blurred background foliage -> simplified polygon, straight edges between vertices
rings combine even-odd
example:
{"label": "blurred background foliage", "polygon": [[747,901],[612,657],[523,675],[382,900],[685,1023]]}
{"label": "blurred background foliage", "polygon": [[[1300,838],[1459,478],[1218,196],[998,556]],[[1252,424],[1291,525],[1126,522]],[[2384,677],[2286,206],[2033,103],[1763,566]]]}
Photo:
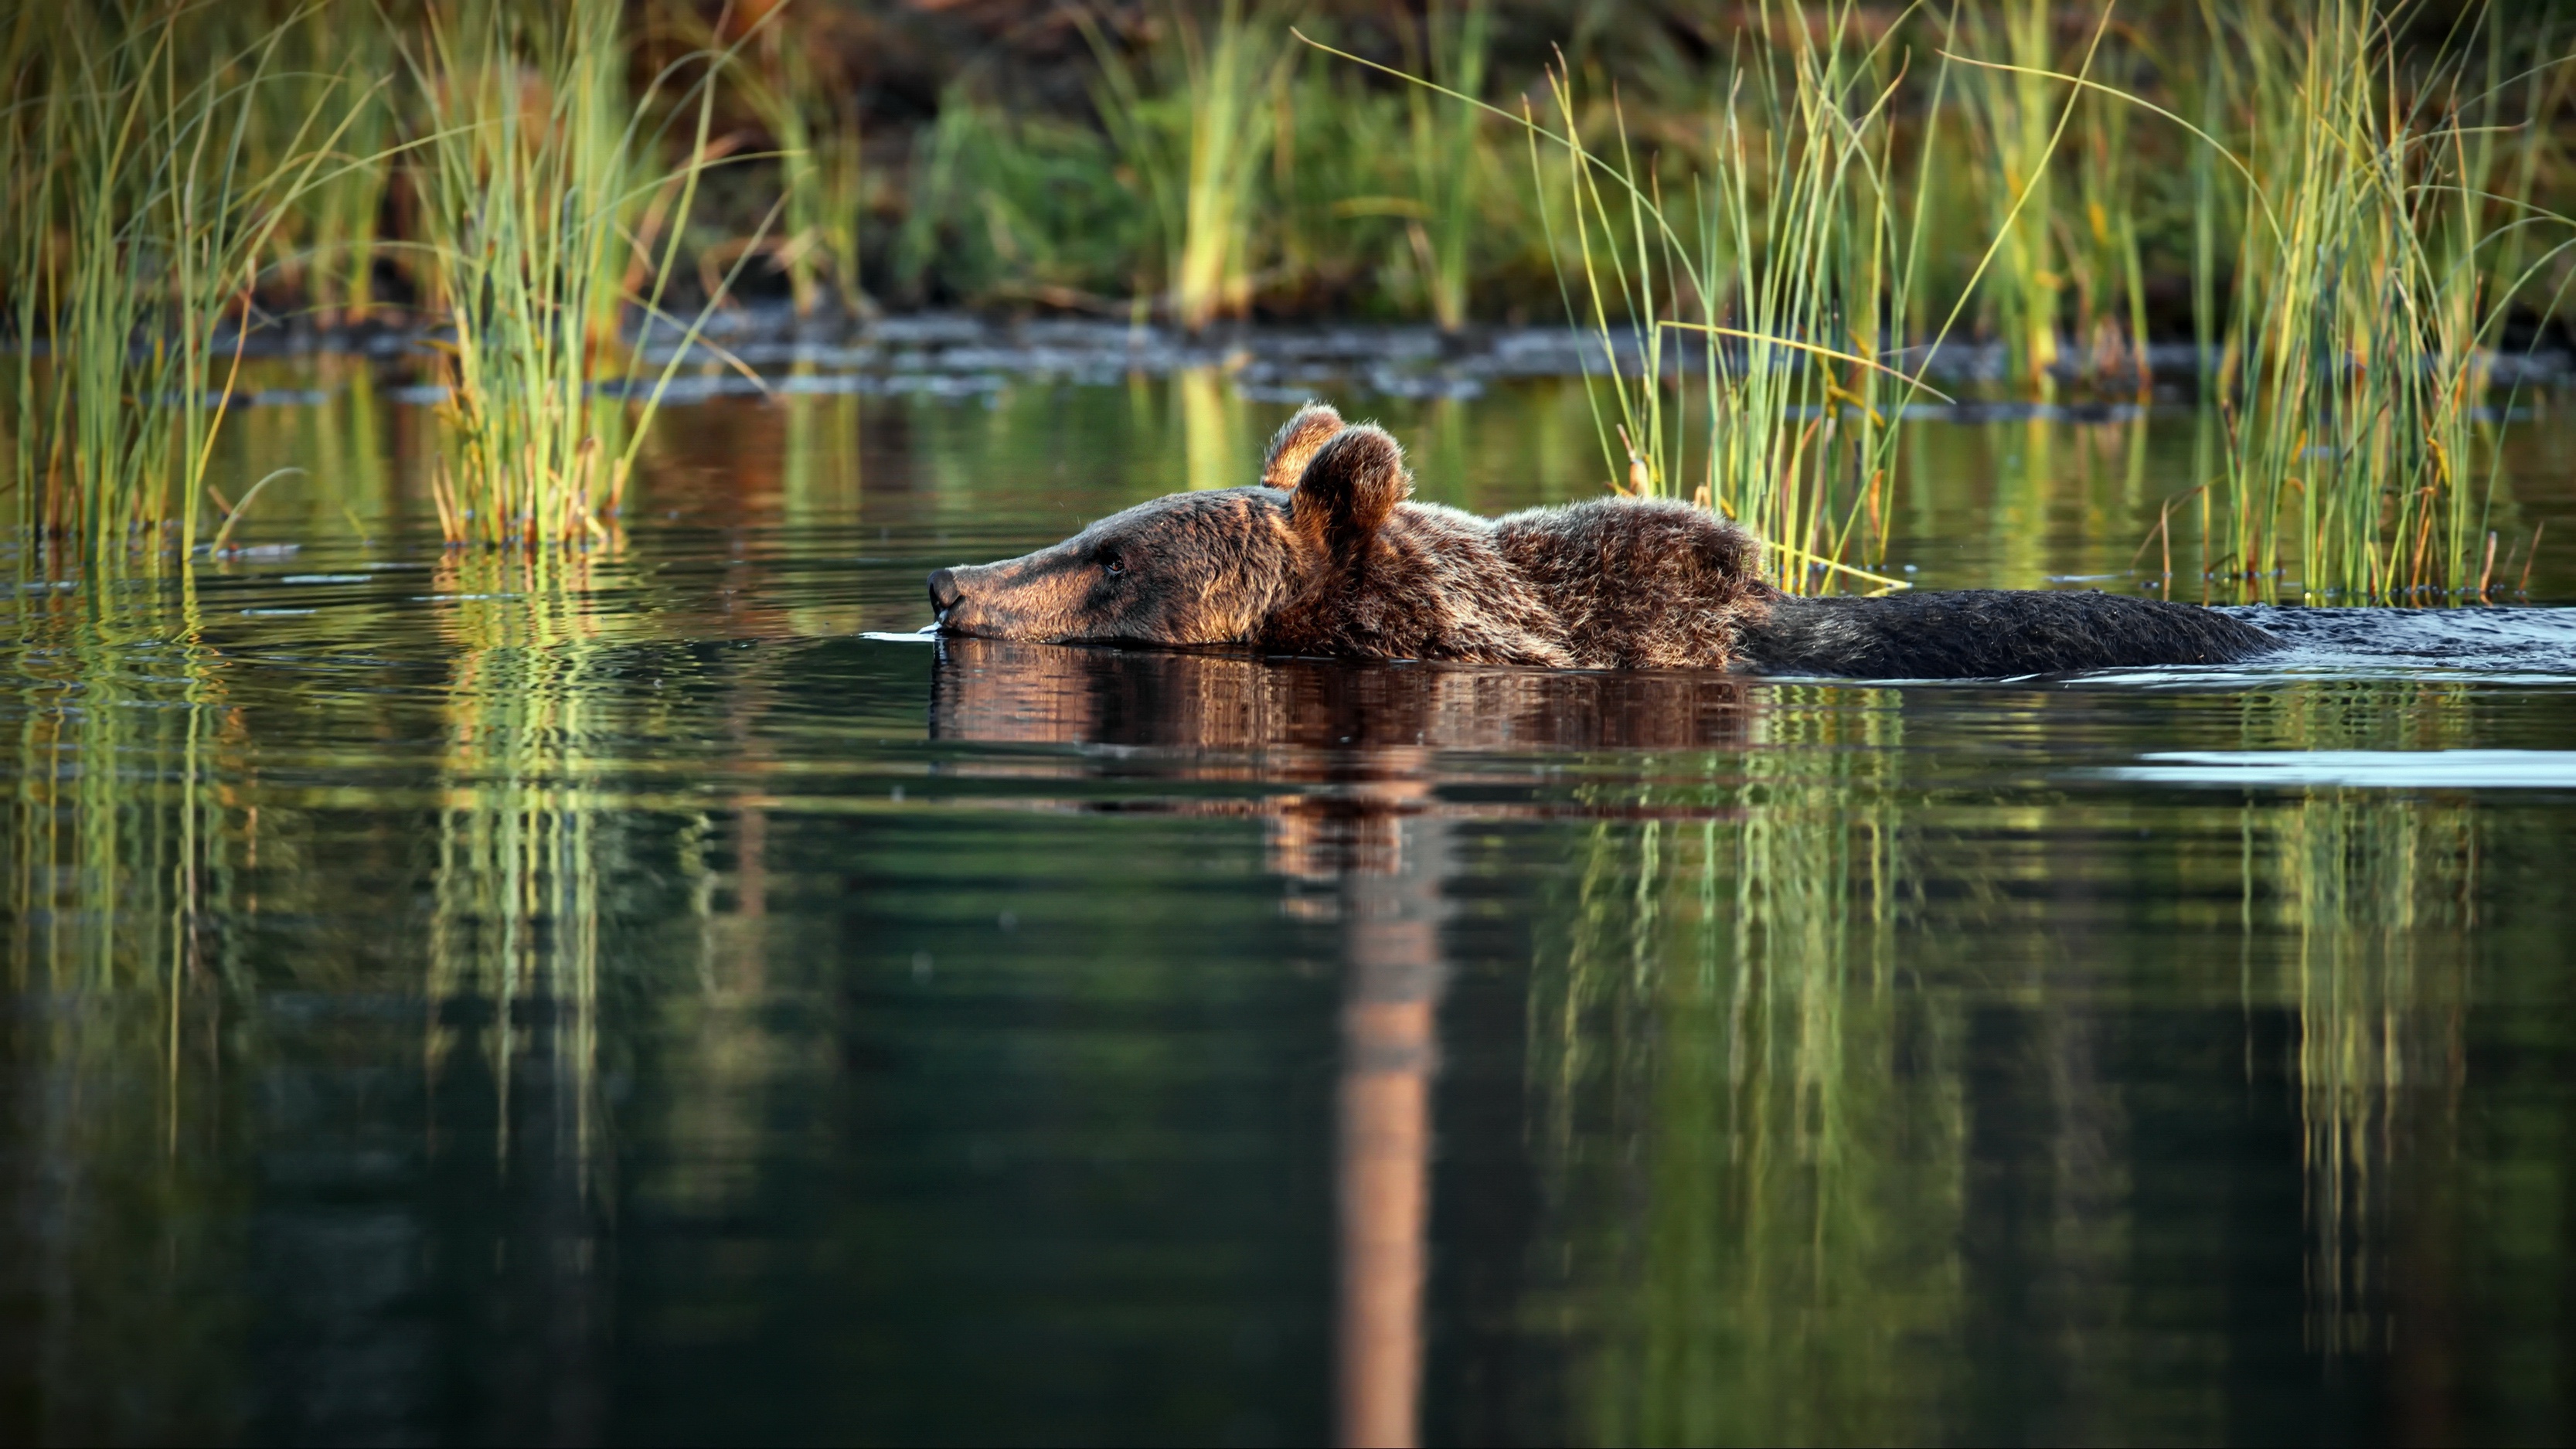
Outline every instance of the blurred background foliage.
{"label": "blurred background foliage", "polygon": [[[737,291],[794,296],[799,309],[958,306],[1125,316],[1406,319],[1461,324],[1557,319],[1559,263],[1581,264],[1572,239],[1546,235],[1524,135],[1514,126],[1299,43],[1296,34],[1552,122],[1548,67],[1567,69],[1588,144],[1627,142],[1670,203],[1714,179],[1728,102],[1752,66],[1786,64],[1799,28],[1885,48],[1901,157],[1929,157],[1927,305],[1956,295],[2023,184],[2042,181],[1998,256],[1973,320],[1986,335],[2061,332],[2075,349],[2114,348],[2136,334],[2209,337],[2221,326],[2244,198],[2228,190],[2228,163],[2165,117],[2089,94],[2050,141],[2064,85],[2004,72],[1942,73],[1941,52],[2073,72],[2101,27],[2089,77],[2167,109],[2248,155],[2265,106],[2293,78],[2246,34],[2297,23],[2298,8],[2261,0],[2136,0],[2110,8],[2004,0],[1966,6],[1717,4],[1672,0],[1303,0],[626,0],[628,92],[642,96],[674,60],[740,45],[718,88],[705,193],[685,224],[702,291],[747,250],[760,255]],[[259,0],[207,12],[241,39],[283,28],[274,121],[248,139],[277,152],[302,122],[355,105],[336,150],[372,163],[330,172],[269,235],[262,291],[330,318],[426,300],[438,285],[402,247],[419,225],[404,159],[383,153],[408,109],[392,40],[430,13],[417,5]],[[2571,28],[2543,4],[2379,6],[2399,66],[2499,130],[2479,161],[2494,218],[2576,209],[2576,68],[2559,66]],[[687,164],[693,96],[666,82],[660,95],[662,163]],[[2525,324],[2563,307],[2564,262],[2523,285]],[[9,55],[12,97],[23,103],[46,74],[23,43]],[[31,7],[12,22],[22,42],[44,28]]]}

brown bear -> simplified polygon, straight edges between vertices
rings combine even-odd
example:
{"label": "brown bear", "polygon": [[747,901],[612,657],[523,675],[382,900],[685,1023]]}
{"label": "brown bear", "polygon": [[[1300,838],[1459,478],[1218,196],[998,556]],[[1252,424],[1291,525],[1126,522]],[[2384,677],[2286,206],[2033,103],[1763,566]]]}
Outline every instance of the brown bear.
{"label": "brown bear", "polygon": [[1244,647],[1271,654],[1605,668],[1683,667],[1868,678],[1970,678],[2237,660],[2281,647],[2275,635],[2205,608],[2092,593],[1969,591],[1819,599],[1787,594],[1761,579],[1753,538],[1707,511],[1678,501],[1610,498],[1483,519],[1445,506],[1408,501],[1412,484],[1396,440],[1374,426],[1347,426],[1331,408],[1309,403],[1273,437],[1258,486],[1164,496],[1098,521],[1063,543],[1012,560],[933,571],[928,593],[942,631],[1015,640]]}

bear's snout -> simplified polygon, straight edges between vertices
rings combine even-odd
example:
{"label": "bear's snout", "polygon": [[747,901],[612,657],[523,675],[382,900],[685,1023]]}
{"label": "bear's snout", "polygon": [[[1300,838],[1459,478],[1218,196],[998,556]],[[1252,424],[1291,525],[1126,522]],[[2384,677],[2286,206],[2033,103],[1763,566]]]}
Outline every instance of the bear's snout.
{"label": "bear's snout", "polygon": [[928,574],[927,586],[929,599],[935,615],[944,615],[961,601],[962,595],[950,568],[939,568]]}

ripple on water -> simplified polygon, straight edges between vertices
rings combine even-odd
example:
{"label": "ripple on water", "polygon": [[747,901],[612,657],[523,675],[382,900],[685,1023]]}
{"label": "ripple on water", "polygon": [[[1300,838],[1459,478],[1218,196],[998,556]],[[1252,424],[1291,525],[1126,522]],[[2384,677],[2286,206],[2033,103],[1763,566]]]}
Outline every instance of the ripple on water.
{"label": "ripple on water", "polygon": [[2382,790],[2475,789],[2576,790],[2576,751],[2496,749],[2412,751],[2320,750],[2155,752],[2141,756],[2142,763],[2101,772],[2107,778],[2180,785],[2227,786],[2334,786]]}

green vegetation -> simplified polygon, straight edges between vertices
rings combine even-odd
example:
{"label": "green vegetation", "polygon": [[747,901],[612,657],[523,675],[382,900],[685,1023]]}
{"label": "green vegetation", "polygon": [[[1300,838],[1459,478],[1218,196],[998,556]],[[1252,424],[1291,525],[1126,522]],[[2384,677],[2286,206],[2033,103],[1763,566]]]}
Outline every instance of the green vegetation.
{"label": "green vegetation", "polygon": [[[692,52],[665,69],[635,104],[625,101],[620,3],[592,0],[534,8],[494,2],[425,13],[419,38],[402,42],[403,60],[421,106],[414,164],[423,272],[432,308],[453,321],[445,353],[450,455],[433,492],[446,538],[503,546],[574,542],[607,536],[601,515],[615,513],[660,389],[641,390],[639,414],[622,448],[611,448],[622,405],[591,396],[599,355],[617,348],[619,315],[631,304],[653,324],[672,321],[662,307],[708,155],[715,76],[704,72],[732,58],[725,52]],[[652,106],[664,84],[694,64],[695,128],[678,169],[657,175]],[[653,228],[668,232],[657,259],[649,251]],[[767,233],[766,221],[741,254],[746,258]]]}
{"label": "green vegetation", "polygon": [[[425,8],[412,29],[344,2],[285,7],[29,7],[0,36],[0,72],[9,78],[5,288],[13,338],[10,447],[20,529],[98,564],[194,555],[205,501],[227,514],[217,547],[256,486],[236,504],[208,491],[208,462],[236,389],[244,341],[280,300],[341,317],[368,310],[378,258],[401,257],[426,309],[451,323],[443,346],[450,461],[432,491],[451,542],[557,543],[599,534],[633,458],[603,445],[603,423],[617,408],[591,399],[627,305],[659,318],[706,150],[718,52],[683,57],[628,107],[621,5],[602,0],[538,9],[499,4]],[[696,146],[674,172],[654,165],[668,120],[653,109],[667,79],[695,64]],[[379,204],[399,180],[413,235],[378,237]],[[628,380],[642,428],[658,391]],[[397,55],[404,86],[379,78]],[[657,259],[649,243],[657,225],[669,232]]]}
{"label": "green vegetation", "polygon": [[[1422,318],[1445,328],[1565,315],[1602,338],[1598,433],[1614,487],[1703,497],[1761,532],[1791,586],[1874,587],[1907,406],[1946,341],[2000,342],[2008,394],[2142,390],[2151,335],[2192,336],[2224,435],[2154,539],[2214,596],[2423,601],[2491,595],[2534,543],[2496,492],[2489,356],[2564,321],[2576,268],[2566,124],[2576,87],[2552,21],[2493,4],[2454,13],[2380,0],[1939,7],[1773,0],[1685,27],[1635,25],[1616,0],[1574,9],[1450,0],[1376,17],[1266,0],[1156,1],[955,20],[813,4],[364,5],[348,0],[237,6],[24,8],[0,35],[7,94],[6,310],[14,347],[7,423],[20,526],[94,556],[181,556],[201,544],[206,460],[234,382],[227,340],[284,318],[407,315],[444,323],[445,441],[433,499],[451,541],[517,546],[605,539],[659,389],[620,344],[633,319],[697,336],[673,311],[776,285],[807,315],[922,302],[1068,309],[1203,329],[1239,317],[1324,314]],[[928,88],[936,105],[904,111],[881,97]]]}
{"label": "green vegetation", "polygon": [[[1948,40],[2011,59],[1965,56],[1991,241],[1937,327],[1913,342],[1936,350],[1986,279],[2017,379],[2044,398],[2056,395],[2064,294],[2073,276],[2095,341],[2085,365],[2122,362],[2144,382],[2144,274],[2125,186],[2129,108],[2170,120],[2231,165],[2245,183],[2238,262],[2212,394],[2227,423],[2221,471],[2199,483],[2203,580],[2236,598],[2270,598],[2289,577],[2309,602],[2484,599],[2495,587],[2494,445],[2484,370],[2515,300],[2576,246],[2576,222],[2492,189],[2504,84],[2464,96],[2457,47],[2419,73],[2378,7],[2354,0],[2288,17],[2257,7],[2211,25],[2214,52],[2244,55],[2216,81],[2249,117],[2251,163],[2165,108],[2091,76],[2113,14],[2106,6],[2071,70],[2055,69],[2046,6],[2005,6],[2000,43],[1980,16]],[[1549,74],[1558,130],[1528,123],[1546,233],[1571,232],[1567,310],[1599,336],[1614,409],[1600,413],[1605,460],[1631,493],[1679,492],[1689,445],[1664,333],[1692,329],[1707,340],[1700,426],[1708,463],[1695,497],[1745,521],[1772,548],[1784,583],[1898,582],[1866,571],[1904,407],[1925,385],[1885,364],[1909,351],[1882,324],[1915,316],[1947,64],[1935,76],[1910,198],[1903,196],[1887,108],[1899,86],[1885,37],[1864,49],[1860,11],[1829,4],[1762,11],[1765,33],[1786,32],[1787,89],[1770,63],[1737,64],[1719,141],[1688,177],[1697,215],[1664,203],[1675,184],[1640,163],[1623,115],[1607,155],[1586,144],[1570,73]],[[2051,173],[2080,108],[2111,114],[2080,148],[2079,227],[2061,236]],[[2535,222],[2553,223],[2541,258],[2495,277],[2492,239],[2527,234]],[[1564,152],[1572,226],[1551,223],[1542,147]],[[2115,287],[2127,297],[2127,346],[2104,303]],[[2489,80],[2503,71],[2504,41],[2489,33]]]}
{"label": "green vegetation", "polygon": [[[1548,1328],[1576,1352],[1573,1396],[1588,1438],[1619,1442],[1912,1441],[1959,1414],[1967,1334],[1996,1331],[1987,1213],[2028,1211],[2008,1316],[2067,1340],[2070,1377],[2171,1437],[2200,1437],[2211,1405],[2170,1391],[2175,1368],[2209,1349],[2163,1331],[2171,1305],[2096,1296],[2143,1261],[2220,1251],[2170,1241],[2173,1186],[2151,1181],[2155,1103],[2105,1085],[2177,1038],[2168,1025],[2126,1016],[2135,1043],[2108,1034],[2139,990],[2184,1018],[2196,1004],[2244,1024],[2244,1051],[2186,1069],[2252,1085],[2280,1073],[2303,1181],[2305,1342],[2324,1355],[2382,1352],[2395,1313],[2390,1274],[2413,1245],[2401,1216],[2409,1184],[2457,1170],[2473,1005],[2492,961],[2479,944],[2510,824],[2480,806],[2349,787],[2286,791],[2219,808],[2214,797],[1972,801],[1909,780],[1903,713],[1865,693],[1782,687],[1753,703],[1744,749],[1644,760],[1632,779],[1580,791],[1603,814],[1577,852],[1575,879],[1547,903],[1527,1000],[1532,1129],[1567,1258],[1538,1269]],[[2457,685],[2319,683],[2239,705],[2247,750],[2443,749],[2465,744],[2479,693]],[[2093,946],[2072,950],[2027,939],[2071,893],[2086,900]],[[2018,1149],[2043,1180],[2015,1198],[1996,1161]],[[2133,895],[2091,895],[2085,878],[2153,882]],[[2277,1059],[2258,1058],[2259,1019],[2281,1024]],[[2131,1333],[2154,1353],[2099,1352]]]}
{"label": "green vegetation", "polygon": [[[1885,45],[1858,45],[1855,7],[1826,6],[1820,28],[1795,23],[1781,64],[1739,64],[1712,142],[1708,174],[1691,177],[1691,207],[1666,206],[1663,180],[1643,170],[1624,129],[1607,156],[1587,146],[1572,76],[1561,70],[1550,77],[1558,131],[1530,126],[1531,159],[1548,236],[1571,230],[1575,265],[1560,274],[1569,310],[1599,338],[1608,408],[1595,402],[1606,462],[1632,495],[1676,493],[1696,477],[1692,497],[1743,522],[1775,553],[1774,572],[1794,589],[1831,572],[1885,587],[1897,582],[1851,566],[1884,537],[1881,519],[1904,405],[1925,388],[1881,360],[1891,355],[1893,322],[1912,312],[1928,189],[1918,184],[1910,203],[1895,194],[1897,150],[1889,110],[1901,64]],[[1561,221],[1547,205],[1549,151],[1562,152],[1569,205]],[[1668,386],[1692,343],[1704,383],[1695,394]],[[1784,6],[1778,19],[1806,18]]]}
{"label": "green vegetation", "polygon": [[[2211,479],[2206,571],[2259,598],[2294,565],[2309,600],[2358,601],[2485,596],[2493,586],[2493,429],[2478,419],[2490,396],[2483,370],[2513,301],[2576,243],[2566,219],[2534,211],[2527,164],[2505,177],[2496,136],[2513,125],[2504,110],[2503,39],[2490,35],[2487,82],[2480,88],[2455,50],[2427,77],[2409,78],[2406,57],[2371,4],[2340,0],[2287,17],[2256,8],[2217,27],[2217,46],[2244,59],[2220,73],[2236,107],[2252,116],[2244,160],[2247,220],[2239,227],[2237,275],[2262,284],[2240,284],[2228,319],[2217,396],[2228,421],[2223,473]],[[2536,222],[2549,222],[2544,256],[2525,262]]]}
{"label": "green vegetation", "polygon": [[12,334],[11,454],[19,528],[103,561],[135,549],[157,561],[169,526],[182,556],[195,547],[212,440],[223,419],[264,256],[284,219],[315,203],[329,216],[341,191],[334,156],[367,92],[349,73],[287,75],[280,54],[298,22],[244,34],[224,10],[113,6],[21,7],[0,36],[0,72],[11,82],[0,137],[10,159],[0,226]]}

